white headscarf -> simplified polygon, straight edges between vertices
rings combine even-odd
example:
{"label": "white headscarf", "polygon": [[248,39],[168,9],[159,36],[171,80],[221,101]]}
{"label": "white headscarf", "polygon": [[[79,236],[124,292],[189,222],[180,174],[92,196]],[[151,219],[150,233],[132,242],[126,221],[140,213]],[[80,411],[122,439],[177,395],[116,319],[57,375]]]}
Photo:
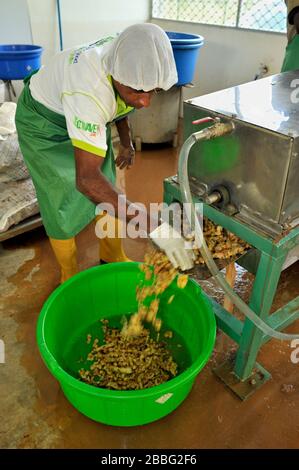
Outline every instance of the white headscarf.
{"label": "white headscarf", "polygon": [[125,29],[113,42],[108,45],[104,55],[104,66],[107,72],[116,80],[122,84],[137,90],[149,91],[158,88],[167,90],[173,86],[178,80],[177,72],[171,44],[169,39],[165,32],[158,26],[150,23],[144,23],[131,26]]}

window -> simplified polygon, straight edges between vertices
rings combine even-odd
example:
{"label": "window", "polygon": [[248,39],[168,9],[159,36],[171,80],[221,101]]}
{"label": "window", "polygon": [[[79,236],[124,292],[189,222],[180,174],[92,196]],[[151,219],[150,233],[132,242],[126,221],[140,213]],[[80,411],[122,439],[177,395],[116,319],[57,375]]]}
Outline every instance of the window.
{"label": "window", "polygon": [[181,21],[194,22],[211,25],[216,25],[264,31],[286,33],[286,24],[287,10],[284,0],[216,0],[152,0],[152,17],[159,19],[167,19]]}

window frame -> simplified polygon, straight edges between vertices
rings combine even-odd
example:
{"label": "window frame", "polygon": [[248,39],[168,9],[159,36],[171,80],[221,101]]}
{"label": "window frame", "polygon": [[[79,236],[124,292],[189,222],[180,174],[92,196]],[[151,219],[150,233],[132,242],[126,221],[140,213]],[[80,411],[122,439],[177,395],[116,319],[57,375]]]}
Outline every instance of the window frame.
{"label": "window frame", "polygon": [[[155,20],[186,24],[196,25],[200,25],[208,27],[212,27],[228,29],[240,31],[259,33],[265,34],[286,35],[287,33],[287,26],[285,31],[270,31],[262,29],[256,29],[243,27],[238,25],[240,18],[241,8],[241,4],[242,0],[238,0],[238,7],[236,19],[236,25],[233,26],[229,25],[221,25],[205,23],[197,21],[179,20],[155,17],[153,15],[153,0],[151,0],[151,20]],[[286,27],[287,25],[287,14],[286,16]],[[159,0],[162,1],[164,0]]]}

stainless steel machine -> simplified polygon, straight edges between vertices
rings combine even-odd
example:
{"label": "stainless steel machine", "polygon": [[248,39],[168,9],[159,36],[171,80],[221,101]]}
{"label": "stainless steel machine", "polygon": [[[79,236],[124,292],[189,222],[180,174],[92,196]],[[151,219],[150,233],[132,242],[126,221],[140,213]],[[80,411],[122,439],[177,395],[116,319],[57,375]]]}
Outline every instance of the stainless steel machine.
{"label": "stainless steel machine", "polygon": [[[211,121],[229,124],[231,131],[219,136],[213,135],[195,142],[190,152],[188,164],[189,181],[194,200],[204,202],[204,215],[246,241],[254,248],[242,261],[243,266],[256,275],[249,303],[250,308],[274,330],[281,330],[299,317],[299,296],[271,315],[270,311],[281,271],[299,258],[299,72],[287,72],[189,100],[184,103],[184,135],[185,139],[197,131],[211,126]],[[235,359],[224,364],[215,373],[243,400],[271,376],[256,360],[259,349],[270,337],[264,334],[248,319],[243,322],[227,312],[223,307],[212,301],[218,321],[218,325],[239,345]],[[164,198],[167,203],[183,200],[176,176],[164,181]]]}
{"label": "stainless steel machine", "polygon": [[[252,82],[191,100],[185,104],[184,112],[186,136],[194,131],[192,121],[207,116],[220,117],[222,121],[233,121],[236,130],[231,134],[210,142],[203,142],[194,147],[189,159],[190,164],[189,173],[200,196],[208,196],[219,187],[225,187],[228,192],[221,203],[221,208],[234,213],[236,218],[270,235],[277,235],[299,224],[299,127],[298,102],[291,102],[295,100],[294,85],[299,73],[292,72]],[[198,150],[202,156],[200,162],[197,157]]]}

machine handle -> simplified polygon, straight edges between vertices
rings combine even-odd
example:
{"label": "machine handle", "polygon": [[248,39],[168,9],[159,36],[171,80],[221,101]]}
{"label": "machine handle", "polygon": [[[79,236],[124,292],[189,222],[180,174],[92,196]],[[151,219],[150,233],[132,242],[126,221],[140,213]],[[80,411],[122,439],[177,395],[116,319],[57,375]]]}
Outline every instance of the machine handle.
{"label": "machine handle", "polygon": [[210,122],[217,122],[219,118],[206,117],[204,118],[203,118],[193,121],[192,122],[193,125],[199,125]]}

